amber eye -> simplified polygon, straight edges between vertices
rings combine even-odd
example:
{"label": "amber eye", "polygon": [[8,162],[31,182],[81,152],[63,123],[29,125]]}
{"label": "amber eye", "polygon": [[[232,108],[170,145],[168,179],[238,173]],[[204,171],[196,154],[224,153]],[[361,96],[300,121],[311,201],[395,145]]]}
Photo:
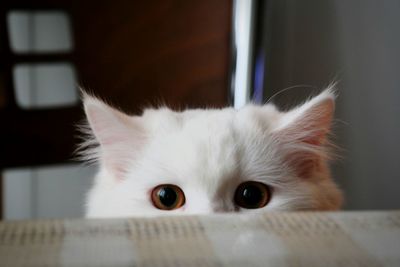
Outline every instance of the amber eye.
{"label": "amber eye", "polygon": [[268,186],[262,183],[253,181],[249,181],[243,183],[238,186],[235,192],[234,200],[237,205],[243,208],[250,209],[255,209],[263,207],[269,202],[270,198],[270,190]]}
{"label": "amber eye", "polygon": [[171,210],[179,208],[184,205],[185,201],[185,197],[183,192],[178,186],[170,184],[164,184],[156,187],[152,190],[151,197],[154,206],[159,209],[166,210]]}

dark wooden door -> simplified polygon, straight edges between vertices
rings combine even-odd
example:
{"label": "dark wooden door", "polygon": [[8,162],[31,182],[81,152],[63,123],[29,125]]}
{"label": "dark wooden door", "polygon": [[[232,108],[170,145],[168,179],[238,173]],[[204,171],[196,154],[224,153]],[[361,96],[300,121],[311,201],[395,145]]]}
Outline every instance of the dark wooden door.
{"label": "dark wooden door", "polygon": [[[230,43],[232,4],[230,0],[189,0],[133,1],[127,0],[111,1],[29,0],[3,0],[0,4],[1,25],[0,30],[0,118],[1,125],[0,138],[0,174],[2,169],[13,167],[51,164],[70,161],[77,142],[75,126],[83,117],[80,105],[70,107],[33,110],[23,110],[16,104],[12,75],[13,67],[19,63],[49,62],[63,60],[75,66],[78,77],[77,83],[88,90],[131,113],[139,113],[143,107],[165,103],[174,108],[214,106],[220,107],[228,104],[229,85]],[[51,54],[16,54],[10,49],[6,18],[10,11],[16,10],[33,11],[48,11],[61,10],[66,12],[70,18],[73,37],[73,50],[68,53]]]}

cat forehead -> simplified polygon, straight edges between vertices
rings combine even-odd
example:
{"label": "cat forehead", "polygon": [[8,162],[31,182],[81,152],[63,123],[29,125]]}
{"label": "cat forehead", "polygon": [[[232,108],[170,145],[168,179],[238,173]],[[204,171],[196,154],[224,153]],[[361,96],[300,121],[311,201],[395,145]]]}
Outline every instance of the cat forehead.
{"label": "cat forehead", "polygon": [[146,109],[142,116],[144,122],[150,131],[171,131],[194,128],[207,127],[209,133],[214,128],[220,128],[230,126],[237,126],[240,128],[247,127],[262,126],[265,128],[273,128],[276,124],[282,115],[272,104],[262,106],[249,104],[237,110],[230,107],[219,109],[190,109],[182,111],[174,111],[166,107],[157,109]]}
{"label": "cat forehead", "polygon": [[[182,112],[175,112],[168,109],[149,110],[145,112],[143,116],[149,124],[152,131],[152,137],[145,158],[154,164],[163,168],[152,169],[152,172],[164,172],[160,174],[150,175],[156,178],[165,174],[166,182],[181,182],[186,179],[196,177],[190,180],[209,185],[215,182],[220,183],[235,176],[240,159],[246,155],[246,146],[257,144],[253,150],[258,155],[254,149],[265,151],[258,141],[265,136],[265,128],[269,128],[278,115],[274,107],[249,105],[239,110],[228,108],[217,110],[189,110]],[[172,181],[168,180],[169,176],[177,180]],[[266,120],[266,123],[259,122]]]}

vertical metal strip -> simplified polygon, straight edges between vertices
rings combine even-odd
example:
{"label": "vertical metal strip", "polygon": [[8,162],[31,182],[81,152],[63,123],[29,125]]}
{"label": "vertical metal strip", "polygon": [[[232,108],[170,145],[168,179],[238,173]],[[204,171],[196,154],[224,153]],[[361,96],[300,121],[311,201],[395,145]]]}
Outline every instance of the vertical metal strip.
{"label": "vertical metal strip", "polygon": [[255,0],[234,0],[233,13],[233,34],[235,55],[234,56],[234,68],[232,73],[233,77],[232,80],[233,104],[235,108],[239,108],[249,102],[252,82],[252,73],[253,69],[252,65],[253,59],[253,45],[255,21]]}

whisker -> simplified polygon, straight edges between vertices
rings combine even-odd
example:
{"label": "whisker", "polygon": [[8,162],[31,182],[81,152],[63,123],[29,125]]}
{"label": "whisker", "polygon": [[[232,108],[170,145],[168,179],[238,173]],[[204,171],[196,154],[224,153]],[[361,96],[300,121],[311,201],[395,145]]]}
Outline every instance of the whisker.
{"label": "whisker", "polygon": [[291,90],[297,88],[306,88],[317,89],[317,87],[311,85],[303,84],[299,84],[301,85],[296,85],[285,88],[277,92],[267,99],[265,103],[263,104],[267,104],[277,96],[289,90]]}

